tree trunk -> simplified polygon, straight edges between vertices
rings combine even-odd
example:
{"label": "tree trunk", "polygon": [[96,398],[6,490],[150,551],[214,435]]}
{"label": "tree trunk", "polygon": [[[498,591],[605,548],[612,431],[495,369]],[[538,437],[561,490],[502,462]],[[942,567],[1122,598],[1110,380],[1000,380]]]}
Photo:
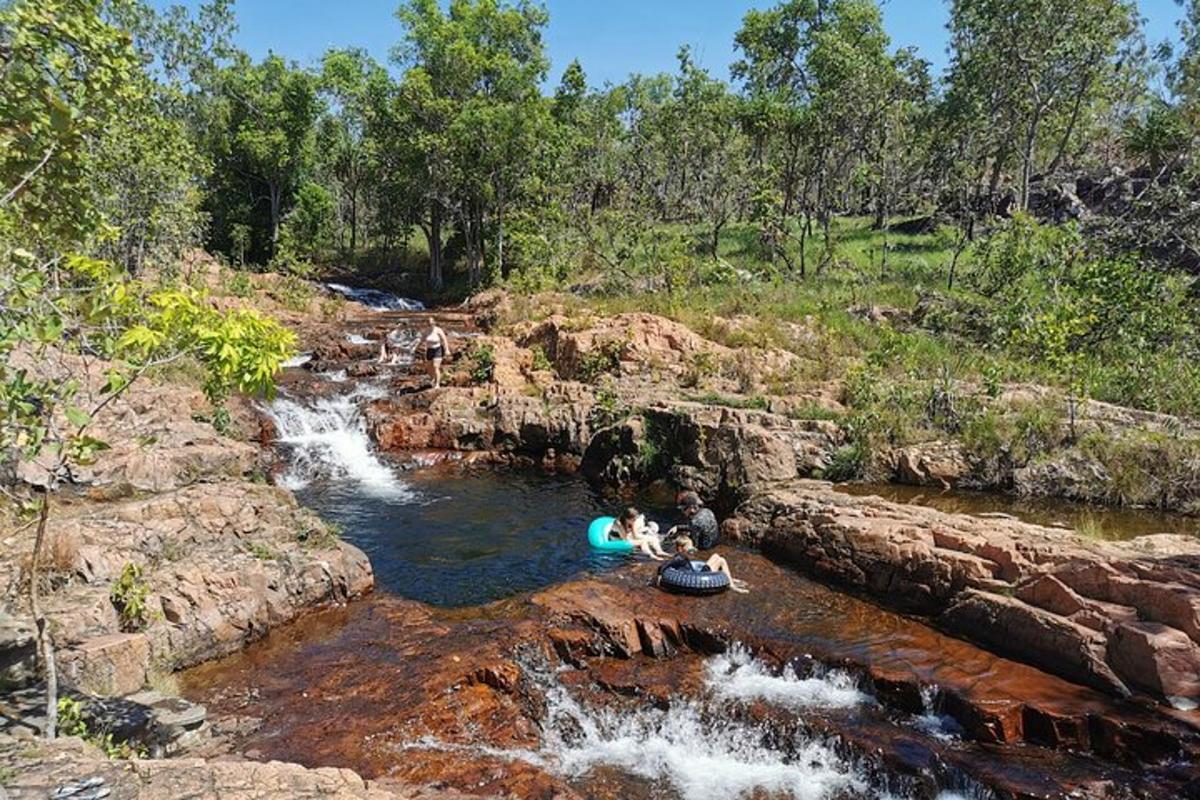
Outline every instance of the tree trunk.
{"label": "tree trunk", "polygon": [[497,226],[497,246],[496,257],[499,270],[502,278],[507,279],[509,276],[509,270],[504,257],[505,234],[504,221],[504,213],[505,209],[504,198],[504,192],[502,190],[498,192],[498,199],[496,212]]}
{"label": "tree trunk", "polygon": [[428,287],[431,292],[441,292],[444,286],[442,240],[442,228],[443,222],[441,205],[433,199],[430,210],[430,223],[426,233],[430,259],[428,278]]}
{"label": "tree trunk", "polygon": [[1036,145],[1037,135],[1040,124],[1040,112],[1031,121],[1024,142],[1022,154],[1022,171],[1019,204],[1019,209],[1023,212],[1028,210],[1033,169],[1034,151]]}
{"label": "tree trunk", "polygon": [[58,702],[57,673],[53,644],[47,621],[41,610],[39,592],[40,576],[40,558],[43,547],[50,508],[50,493],[45,491],[38,521],[30,571],[30,595],[31,611],[35,622],[38,654],[42,664],[46,682],[46,725],[43,736],[48,739],[54,739],[57,734],[57,706]]}
{"label": "tree trunk", "polygon": [[270,209],[271,233],[271,253],[273,257],[276,253],[278,244],[281,212],[281,197],[282,191],[280,186],[274,182],[269,182],[268,185]]}

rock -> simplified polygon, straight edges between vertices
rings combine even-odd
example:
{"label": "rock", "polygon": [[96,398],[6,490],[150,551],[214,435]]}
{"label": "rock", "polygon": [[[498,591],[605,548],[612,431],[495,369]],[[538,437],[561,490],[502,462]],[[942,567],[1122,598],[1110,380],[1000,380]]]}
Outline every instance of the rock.
{"label": "rock", "polygon": [[935,617],[941,626],[995,651],[1111,693],[1126,695],[1131,687],[1163,697],[1192,698],[1195,689],[1183,665],[1200,656],[1194,636],[1200,602],[1200,581],[1191,565],[1200,559],[1200,542],[1192,537],[1152,537],[1153,541],[1101,542],[1007,518],[984,518],[947,514],[926,508],[893,504],[874,497],[850,497],[815,481],[796,481],[756,490],[722,526],[731,541],[754,546],[817,577],[852,587],[891,605]]}
{"label": "rock", "polygon": [[91,637],[75,646],[62,650],[58,656],[61,678],[64,684],[85,693],[103,696],[114,696],[130,694],[141,688],[145,684],[150,662],[151,650],[149,641],[145,635],[140,634],[109,634]]}
{"label": "rock", "polygon": [[1117,626],[1108,644],[1109,658],[1118,673],[1130,684],[1162,696],[1192,699],[1200,699],[1200,647],[1181,631],[1156,622],[1126,622]]}
{"label": "rock", "polygon": [[35,680],[37,675],[37,653],[35,628],[30,620],[18,618],[0,609],[0,692],[22,687]]}
{"label": "rock", "polygon": [[9,763],[20,757],[21,769],[10,779],[6,779],[5,788],[13,798],[62,797],[71,800],[110,797],[137,800],[176,800],[183,797],[210,800],[411,800],[442,798],[453,800],[463,795],[408,786],[395,781],[367,782],[349,770],[329,768],[315,769],[280,762],[226,761],[186,758],[161,760],[149,759],[130,761],[109,760],[95,748],[73,738],[31,745],[0,735],[0,755]]}
{"label": "rock", "polygon": [[968,589],[957,601],[938,617],[939,623],[948,630],[1007,656],[1030,662],[1082,684],[1122,696],[1129,694],[1129,690],[1106,661],[1106,640],[1103,634],[1012,598]]}
{"label": "rock", "polygon": [[[200,484],[184,489],[76,510],[65,509],[51,519],[47,539],[72,541],[67,564],[73,579],[41,600],[53,624],[65,684],[96,695],[128,694],[141,688],[153,663],[156,669],[180,668],[230,653],[318,605],[341,602],[369,591],[374,579],[365,554],[328,534],[323,524],[283,490],[261,484]],[[127,564],[141,565],[146,595],[144,629],[127,634],[108,594]]]}
{"label": "rock", "polygon": [[946,490],[958,484],[972,469],[963,446],[955,442],[930,442],[898,449],[891,454],[890,461],[895,464],[894,479],[900,483],[919,486],[939,486]]}

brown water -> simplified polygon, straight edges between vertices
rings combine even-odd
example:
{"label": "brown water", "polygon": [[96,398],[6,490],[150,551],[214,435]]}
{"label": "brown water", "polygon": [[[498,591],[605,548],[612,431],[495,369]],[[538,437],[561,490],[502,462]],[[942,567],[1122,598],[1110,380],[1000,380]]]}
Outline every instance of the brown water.
{"label": "brown water", "polygon": [[[364,776],[446,786],[470,794],[520,797],[720,800],[735,798],[986,800],[998,797],[1057,797],[1105,782],[1128,787],[1139,797],[1169,796],[1178,782],[1168,768],[1127,769],[1101,758],[1042,747],[1035,722],[1091,730],[1112,756],[1131,757],[1125,738],[1170,750],[1174,734],[1158,737],[1158,716],[940,634],[930,626],[813,582],[754,553],[727,551],[734,573],[750,582],[752,592],[701,599],[667,595],[647,585],[653,567],[627,559],[598,558],[583,547],[585,522],[609,502],[574,481],[527,474],[394,475],[364,447],[347,451],[345,438],[363,434],[353,413],[332,427],[300,414],[291,450],[306,449],[313,469],[298,494],[312,509],[344,525],[346,538],[370,553],[380,579],[375,595],[347,607],[311,616],[228,659],[199,667],[183,676],[187,696],[206,704],[231,750],[250,758],[354,769]],[[903,487],[842,487],[962,513],[1008,513],[1034,522],[1096,528],[1077,506],[1030,504],[985,495],[904,493]],[[689,650],[659,657],[594,657],[558,665],[550,642],[567,631],[637,641],[664,623],[698,633]],[[1179,528],[1180,518],[1136,512],[1103,512],[1103,535],[1121,538]],[[411,327],[410,314],[367,316],[359,327],[367,339],[392,326]],[[748,648],[722,652],[729,641],[745,642]],[[329,415],[333,403],[308,415]]]}
{"label": "brown water", "polygon": [[1166,533],[1200,536],[1200,518],[1148,509],[1133,509],[1096,506],[1049,498],[1020,497],[993,493],[958,490],[942,491],[934,488],[892,484],[838,484],[835,490],[854,496],[878,496],[891,502],[924,506],[948,513],[976,515],[1005,514],[1029,523],[1072,530],[1089,537],[1110,540],[1129,540],[1140,536]]}
{"label": "brown water", "polygon": [[[667,595],[646,586],[650,565],[632,565],[477,609],[439,609],[383,593],[345,609],[312,617],[231,658],[190,671],[184,678],[188,696],[205,703],[214,717],[259,718],[262,725],[236,741],[236,749],[253,759],[298,761],[311,766],[351,767],[368,778],[393,777],[416,783],[438,781],[463,791],[549,798],[569,788],[587,797],[706,798],[738,797],[875,798],[887,787],[896,798],[992,798],[985,785],[1038,798],[1106,779],[1145,787],[1153,798],[1159,776],[1130,772],[1093,758],[1036,747],[978,744],[939,712],[940,698],[953,696],[1018,732],[1029,707],[1058,720],[1112,719],[1111,727],[1131,730],[1158,724],[1152,714],[938,633],[926,625],[804,578],[753,553],[729,552],[733,569],[753,586],[750,595],[727,594],[703,600]],[[536,668],[551,628],[565,619],[595,619],[598,614],[619,630],[628,615],[726,631],[762,655],[590,658],[585,668],[560,672]],[[928,707],[903,709],[876,699],[868,674],[929,687]],[[717,771],[719,790],[689,783],[691,769]],[[477,677],[506,663],[521,678],[506,682]],[[807,665],[793,673],[782,664]]]}

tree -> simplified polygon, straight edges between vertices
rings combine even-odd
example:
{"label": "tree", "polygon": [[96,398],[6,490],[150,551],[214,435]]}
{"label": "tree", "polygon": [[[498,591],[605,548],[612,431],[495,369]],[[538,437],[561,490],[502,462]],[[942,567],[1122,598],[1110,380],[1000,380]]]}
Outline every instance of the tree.
{"label": "tree", "polygon": [[948,93],[970,124],[988,127],[986,153],[992,164],[990,191],[994,193],[1003,171],[1015,163],[1018,169],[1016,205],[1027,210],[1033,177],[1043,169],[1053,171],[1063,163],[1094,108],[1119,82],[1122,49],[1132,46],[1137,29],[1135,4],[1126,0],[953,0],[950,20],[952,62],[948,78]]}
{"label": "tree", "polygon": [[373,82],[386,80],[386,71],[362,50],[330,50],[323,58],[320,86],[323,92],[330,100],[331,112],[322,117],[317,133],[319,159],[331,174],[339,196],[339,214],[350,230],[349,249],[352,254],[357,249],[361,219],[360,209],[366,186],[376,178],[375,146],[368,138],[369,88]]}
{"label": "tree", "polygon": [[890,88],[898,84],[896,59],[888,53],[889,40],[883,29],[881,12],[874,0],[788,0],[769,10],[748,12],[735,39],[743,57],[733,65],[733,74],[742,81],[749,103],[749,120],[762,156],[756,194],[765,237],[774,253],[782,256],[797,206],[802,216],[799,237],[800,275],[806,272],[806,244],[814,215],[824,231],[826,261],[833,250],[831,219],[836,207],[846,206],[851,172],[866,156],[871,139],[883,125],[891,97]]}
{"label": "tree", "polygon": [[259,244],[268,256],[276,254],[280,224],[311,162],[315,123],[321,110],[315,77],[272,54],[256,65],[241,53],[230,66],[221,69],[215,78],[216,94],[206,122],[206,148],[214,167],[210,183],[207,207],[214,220],[213,240],[226,248],[232,224],[253,224],[262,234]]}
{"label": "tree", "polygon": [[482,276],[486,225],[496,221],[498,249],[501,254],[505,214],[523,174],[535,163],[542,134],[550,115],[538,89],[548,67],[541,33],[549,18],[539,5],[523,0],[511,5],[495,0],[453,0],[445,13],[435,0],[410,0],[396,12],[404,28],[404,40],[395,50],[396,61],[408,67],[400,87],[412,115],[415,148],[421,163],[428,207],[423,224],[431,255],[429,286],[436,291],[443,287],[442,230],[447,215],[453,215],[467,250],[470,282],[477,285]]}
{"label": "tree", "polygon": [[127,131],[147,81],[126,34],[103,20],[101,3],[84,0],[15,2],[0,10],[0,100],[5,122],[0,149],[0,452],[17,454],[44,469],[28,578],[30,610],[36,626],[38,655],[46,678],[46,737],[56,735],[57,683],[52,629],[40,603],[40,563],[53,492],[70,479],[72,465],[88,462],[107,446],[87,433],[94,419],[151,367],[188,355],[206,366],[205,392],[219,405],[231,390],[269,390],[274,375],[295,344],[289,331],[250,312],[220,313],[191,290],[162,289],[131,281],[122,267],[70,251],[94,241],[105,226],[96,202],[96,177],[98,145],[110,127]]}

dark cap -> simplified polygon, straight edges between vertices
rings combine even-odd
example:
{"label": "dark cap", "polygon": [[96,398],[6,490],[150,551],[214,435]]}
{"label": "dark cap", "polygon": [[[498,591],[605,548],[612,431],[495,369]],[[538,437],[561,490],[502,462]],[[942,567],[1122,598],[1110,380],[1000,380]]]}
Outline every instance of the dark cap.
{"label": "dark cap", "polygon": [[696,508],[701,507],[702,503],[697,493],[693,491],[683,491],[677,497],[677,507],[682,509],[685,508]]}

